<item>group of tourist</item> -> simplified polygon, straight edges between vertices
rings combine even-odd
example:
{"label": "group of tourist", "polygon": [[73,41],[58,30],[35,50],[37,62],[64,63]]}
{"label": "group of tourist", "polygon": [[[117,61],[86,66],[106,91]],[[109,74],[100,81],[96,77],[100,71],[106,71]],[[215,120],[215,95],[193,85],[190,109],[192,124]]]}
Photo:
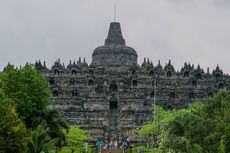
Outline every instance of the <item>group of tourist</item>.
{"label": "group of tourist", "polygon": [[126,138],[122,140],[122,139],[119,140],[112,138],[111,139],[109,142],[108,138],[103,139],[105,140],[101,139],[98,139],[96,143],[96,147],[99,149],[111,149],[122,148],[126,148],[124,149],[128,148],[129,144],[129,138]]}

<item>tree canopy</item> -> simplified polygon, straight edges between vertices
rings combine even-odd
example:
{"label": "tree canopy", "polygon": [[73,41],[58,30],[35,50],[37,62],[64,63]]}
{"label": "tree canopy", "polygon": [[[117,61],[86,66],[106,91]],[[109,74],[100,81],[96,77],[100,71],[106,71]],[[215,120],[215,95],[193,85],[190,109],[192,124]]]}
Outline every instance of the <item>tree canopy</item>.
{"label": "tree canopy", "polygon": [[[86,130],[83,130],[81,129],[77,126],[71,125],[73,126],[70,126],[69,132],[64,134],[66,134],[67,142],[67,146],[62,149],[61,153],[68,153],[72,151],[77,152],[75,153],[80,152],[86,150],[86,146],[85,141],[90,140],[91,138],[89,134]],[[88,145],[88,150],[90,150],[90,148]]]}
{"label": "tree canopy", "polygon": [[49,91],[47,82],[41,73],[31,66],[31,65],[27,64],[25,66],[20,69],[15,68],[11,65],[8,65],[4,72],[1,73],[0,78],[0,83],[1,87],[5,92],[6,95],[12,99],[15,104],[17,112],[19,116],[25,123],[27,127],[31,128],[37,124],[40,124],[35,121],[40,121],[39,117],[48,110],[49,106],[49,99],[50,99],[49,95]]}
{"label": "tree canopy", "polygon": [[[222,153],[226,153],[230,152],[230,100],[230,94],[223,90],[216,94],[213,98],[207,100],[205,103],[197,102],[190,105],[186,108],[170,111],[163,110],[163,112],[161,108],[158,108],[160,116],[161,116],[159,122],[149,123],[141,128],[138,135],[144,138],[148,141],[147,137],[154,136],[152,141],[156,142],[151,145],[147,145],[147,147],[155,149],[155,151],[160,152],[172,152],[183,153],[187,152],[192,153],[214,153],[218,152]],[[151,141],[147,143],[151,144]]]}
{"label": "tree canopy", "polygon": [[18,117],[16,110],[12,101],[12,100],[6,97],[5,94],[1,88],[0,91],[0,153],[7,153],[16,152],[21,153],[26,151],[26,143],[25,139],[27,134],[26,131],[25,125],[23,123]]}
{"label": "tree canopy", "polygon": [[64,129],[68,131],[68,125],[63,119],[59,112],[50,109],[50,95],[47,81],[39,70],[38,72],[32,65],[26,64],[25,66],[19,69],[11,65],[9,65],[5,68],[3,72],[0,72],[0,115],[1,119],[0,124],[0,145],[4,148],[4,152],[8,152],[7,149],[16,149],[11,152],[21,152],[24,146],[24,152],[47,152],[47,146],[51,147],[53,145],[60,150],[65,144],[66,136],[63,130]]}

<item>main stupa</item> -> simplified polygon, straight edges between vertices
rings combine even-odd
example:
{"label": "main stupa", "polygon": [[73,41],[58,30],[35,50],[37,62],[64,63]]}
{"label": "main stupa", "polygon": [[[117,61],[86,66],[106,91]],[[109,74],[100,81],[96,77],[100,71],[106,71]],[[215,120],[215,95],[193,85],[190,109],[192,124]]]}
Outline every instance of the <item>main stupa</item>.
{"label": "main stupa", "polygon": [[138,56],[136,52],[133,48],[126,46],[125,40],[122,35],[120,24],[121,23],[115,22],[111,22],[107,38],[103,46],[97,47],[94,51],[92,55],[92,62],[90,66],[95,67],[102,67],[108,69],[113,69],[126,70],[130,68],[131,67],[136,67],[137,65],[137,58]]}

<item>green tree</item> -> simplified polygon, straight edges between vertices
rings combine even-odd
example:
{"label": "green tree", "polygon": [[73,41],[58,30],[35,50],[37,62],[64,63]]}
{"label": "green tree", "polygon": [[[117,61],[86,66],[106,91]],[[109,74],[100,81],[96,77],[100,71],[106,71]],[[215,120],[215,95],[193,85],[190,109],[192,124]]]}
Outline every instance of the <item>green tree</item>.
{"label": "green tree", "polygon": [[173,115],[175,116],[173,120],[169,122],[168,123],[164,130],[164,139],[161,140],[161,148],[164,149],[169,150],[167,149],[173,150],[177,152],[192,152],[196,153],[203,152],[202,148],[200,145],[201,142],[203,137],[202,136],[204,131],[202,129],[200,125],[201,124],[205,121],[201,114],[204,105],[198,102],[197,103],[190,105],[187,109],[183,109],[176,111],[178,112]]}
{"label": "green tree", "polygon": [[214,153],[215,152],[230,152],[229,142],[230,134],[229,132],[230,128],[230,94],[223,90],[219,92],[213,97],[214,98],[208,100],[207,103],[204,108],[205,115],[206,121],[206,126],[208,126],[208,133],[204,138],[204,140],[202,144],[205,149],[208,152]]}
{"label": "green tree", "polygon": [[63,146],[65,142],[65,135],[63,132],[63,128],[68,130],[68,127],[58,112],[53,110],[50,110],[49,106],[50,106],[50,95],[47,82],[41,72],[35,69],[32,65],[26,64],[23,68],[19,69],[15,68],[11,65],[8,65],[6,69],[0,75],[0,85],[6,92],[7,96],[14,100],[17,112],[21,120],[25,122],[27,128],[32,130],[36,128],[40,124],[44,121],[44,126],[48,129],[47,133],[50,138],[53,139],[57,138],[58,142],[57,144],[59,148]]}
{"label": "green tree", "polygon": [[207,99],[204,103],[198,102],[194,103],[185,108],[177,110],[169,111],[162,111],[170,114],[160,119],[160,122],[156,123],[144,125],[139,131],[139,135],[143,138],[149,137],[151,135],[156,135],[156,128],[158,123],[160,124],[160,133],[158,137],[157,145],[154,145],[155,148],[147,148],[150,150],[148,152],[159,152],[164,153],[168,152],[173,153],[212,153],[230,153],[230,93],[224,90],[220,90],[213,98]]}
{"label": "green tree", "polygon": [[56,148],[55,145],[57,142],[57,140],[55,139],[51,139],[48,134],[49,129],[45,127],[45,123],[43,121],[43,123],[38,125],[37,128],[31,131],[28,138],[28,147],[29,153],[48,153],[55,152]]}
{"label": "green tree", "polygon": [[17,112],[20,118],[25,121],[27,127],[30,128],[36,127],[40,122],[40,118],[39,117],[43,115],[48,109],[49,103],[49,93],[48,84],[43,75],[32,66],[28,64],[27,64],[21,69],[15,69],[13,66],[9,65],[7,67],[0,77],[0,84],[4,90],[7,96],[8,96],[14,101],[16,106]]}
{"label": "green tree", "polygon": [[26,143],[25,139],[26,135],[26,129],[22,121],[19,119],[17,114],[13,103],[12,100],[6,97],[2,89],[0,89],[0,153],[6,153],[19,152],[17,153],[25,152],[26,150]]}
{"label": "green tree", "polygon": [[91,138],[88,132],[85,130],[80,129],[78,126],[70,126],[69,132],[64,134],[66,134],[67,142],[66,148],[65,146],[61,151],[61,153],[68,153],[72,151],[76,152],[77,153],[82,151],[85,150],[85,142],[86,140],[90,140]]}
{"label": "green tree", "polygon": [[174,116],[173,120],[169,121],[163,129],[160,135],[159,147],[162,152],[184,152],[195,153],[199,152],[206,153],[214,153],[218,152],[222,153],[226,153],[230,152],[230,106],[230,94],[225,91],[219,91],[213,98],[209,99],[203,104],[199,102],[192,104],[187,108],[181,109],[176,111],[173,115]]}
{"label": "green tree", "polygon": [[153,143],[156,142],[157,142],[157,138],[164,128],[168,123],[170,121],[173,119],[174,119],[174,115],[175,111],[167,111],[163,109],[163,108],[159,106],[155,106],[156,110],[157,118],[156,117],[155,122],[151,123],[150,122],[145,125],[140,129],[138,131],[138,135],[143,138],[144,138],[146,143],[147,147],[152,147],[158,143]]}
{"label": "green tree", "polygon": [[[157,107],[157,112],[159,112],[160,119],[155,122],[151,124],[149,123],[141,128],[139,131],[139,136],[145,138],[155,134],[155,146],[154,144],[155,149],[150,149],[149,153],[154,150],[154,152],[163,152],[161,153],[170,152],[203,152],[202,148],[199,144],[203,139],[207,129],[204,123],[205,122],[204,117],[204,113],[203,111],[204,105],[198,102],[191,105],[187,108],[178,110],[166,111],[163,108]],[[151,144],[150,147],[154,147]],[[150,140],[149,144],[150,142],[154,140]]]}
{"label": "green tree", "polygon": [[53,139],[57,138],[57,144],[59,148],[60,149],[66,142],[66,137],[65,133],[68,133],[69,128],[65,121],[62,118],[59,112],[55,110],[50,110],[45,114],[44,118],[46,125],[46,126],[49,130],[48,131],[49,136]]}

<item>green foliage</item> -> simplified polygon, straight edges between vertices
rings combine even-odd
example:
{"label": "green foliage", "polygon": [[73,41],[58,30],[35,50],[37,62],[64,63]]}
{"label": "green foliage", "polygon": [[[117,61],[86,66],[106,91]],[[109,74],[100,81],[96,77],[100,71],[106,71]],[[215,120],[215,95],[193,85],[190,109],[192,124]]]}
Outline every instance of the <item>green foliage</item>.
{"label": "green foliage", "polygon": [[155,106],[157,114],[158,117],[155,120],[155,122],[151,123],[150,122],[145,125],[140,129],[138,131],[138,135],[143,138],[145,139],[147,147],[154,146],[154,142],[156,141],[157,137],[161,132],[163,128],[168,122],[172,120],[174,116],[173,115],[174,111],[166,111],[162,108],[159,106]]}
{"label": "green foliage", "polygon": [[[58,142],[54,144],[61,148],[65,143],[65,135],[63,129],[68,130],[68,126],[57,111],[51,110],[49,109],[50,99],[49,93],[48,84],[41,72],[36,70],[32,65],[26,64],[23,68],[19,69],[15,68],[11,65],[8,65],[4,71],[0,73],[0,87],[5,91],[6,95],[12,99],[11,103],[15,106],[16,110],[14,112],[25,124],[27,128],[27,131],[33,131],[29,133],[29,145],[34,145],[35,149],[28,152],[38,152],[42,147],[43,152],[48,150],[45,151],[46,146],[53,145],[53,141]],[[37,140],[35,136],[39,136],[42,139]],[[34,148],[30,146],[29,149]]]}
{"label": "green foliage", "polygon": [[19,119],[12,101],[11,99],[7,98],[1,88],[0,91],[0,153],[11,153],[16,152],[18,153],[25,152],[26,146],[25,135],[26,137],[26,129],[22,121]]}
{"label": "green foliage", "polygon": [[209,129],[208,128],[209,133],[204,137],[203,145],[207,152],[230,152],[229,143],[230,132],[229,134],[230,126],[230,94],[225,91],[221,91],[216,94],[213,99],[208,100],[207,104],[206,104],[204,109],[206,121],[206,125],[208,125]]}
{"label": "green foliage", "polygon": [[158,128],[156,124],[148,123],[146,125],[142,127],[139,131],[139,136],[140,136],[144,138],[148,138],[148,137],[153,135],[157,135],[158,129]]}
{"label": "green foliage", "polygon": [[7,96],[9,96],[14,102],[16,106],[17,112],[20,118],[25,121],[27,127],[32,128],[30,127],[35,127],[40,123],[35,121],[39,120],[40,122],[40,119],[38,119],[43,113],[47,111],[49,104],[49,91],[47,82],[41,73],[34,68],[30,65],[26,64],[22,69],[15,69],[12,65],[8,65],[5,71],[1,73],[0,78],[0,84],[2,88],[5,92]]}
{"label": "green foliage", "polygon": [[[77,153],[86,149],[85,146],[85,141],[89,140],[91,139],[89,133],[87,131],[83,130],[76,126],[70,126],[70,128],[68,132],[69,133],[64,133],[66,134],[67,142],[67,146],[62,149],[61,152],[62,153],[68,153],[72,151],[75,151]],[[87,148],[90,150],[90,147]]]}
{"label": "green foliage", "polygon": [[202,111],[203,105],[200,103],[196,103],[191,105],[186,109],[182,109],[178,111],[173,115],[175,116],[173,120],[169,122],[168,123],[164,130],[164,134],[162,135],[163,139],[161,139],[161,148],[166,151],[167,150],[172,150],[178,152],[202,152],[202,149],[199,144],[203,140],[196,134],[201,134],[200,131],[200,127],[195,125],[197,125],[205,121],[199,116],[200,112],[201,109]]}
{"label": "green foliage", "polygon": [[[153,145],[156,146],[148,149],[154,149],[154,152],[173,152],[182,153],[186,152],[193,153],[226,153],[230,152],[230,94],[225,91],[220,91],[211,99],[209,99],[203,104],[199,102],[194,103],[183,109],[170,111],[162,111],[169,115],[167,115],[159,120],[159,122],[151,124],[149,123],[142,128],[139,132],[139,135],[144,138],[149,135],[156,135],[157,139],[153,139],[157,144]],[[160,133],[157,135],[156,130],[159,123],[160,127]]]}
{"label": "green foliage", "polygon": [[45,125],[44,123],[37,125],[37,128],[30,132],[30,134],[28,138],[28,149],[30,153],[50,153],[55,152],[55,144],[57,143],[57,139],[51,139],[48,134],[49,129],[45,127]]}
{"label": "green foliage", "polygon": [[[65,133],[67,133],[69,128],[65,121],[62,118],[60,114],[60,113],[55,110],[51,110],[47,112],[46,112],[43,118],[44,118],[46,124],[44,125],[49,129],[48,132],[49,136],[53,139],[57,138],[57,144],[60,149],[66,142],[66,137]],[[64,131],[65,129],[65,132]]]}

